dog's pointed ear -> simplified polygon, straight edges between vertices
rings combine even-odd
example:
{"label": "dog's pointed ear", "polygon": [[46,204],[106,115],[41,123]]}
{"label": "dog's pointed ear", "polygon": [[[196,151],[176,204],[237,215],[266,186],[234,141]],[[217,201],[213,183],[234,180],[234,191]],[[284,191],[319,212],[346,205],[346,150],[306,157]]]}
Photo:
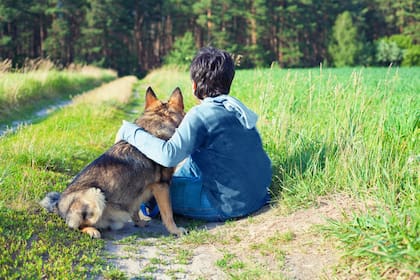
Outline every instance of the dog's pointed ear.
{"label": "dog's pointed ear", "polygon": [[184,105],[182,93],[179,87],[176,87],[172,93],[170,97],[168,102],[170,106],[175,108],[178,110],[183,111],[184,109]]}
{"label": "dog's pointed ear", "polygon": [[157,99],[156,95],[151,87],[148,87],[146,91],[145,104],[145,108],[147,108],[151,106],[151,105],[157,101],[158,101],[158,97]]}

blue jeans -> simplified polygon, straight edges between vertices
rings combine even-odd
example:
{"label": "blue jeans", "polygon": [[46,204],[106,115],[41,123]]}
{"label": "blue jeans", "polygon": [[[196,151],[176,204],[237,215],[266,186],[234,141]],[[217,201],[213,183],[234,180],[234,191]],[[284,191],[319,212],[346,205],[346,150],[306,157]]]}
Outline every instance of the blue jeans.
{"label": "blue jeans", "polygon": [[204,190],[199,169],[189,157],[179,170],[176,171],[173,177],[170,189],[173,212],[177,214],[191,218],[203,220],[211,222],[224,221],[229,217],[226,217],[215,207],[211,204]]}

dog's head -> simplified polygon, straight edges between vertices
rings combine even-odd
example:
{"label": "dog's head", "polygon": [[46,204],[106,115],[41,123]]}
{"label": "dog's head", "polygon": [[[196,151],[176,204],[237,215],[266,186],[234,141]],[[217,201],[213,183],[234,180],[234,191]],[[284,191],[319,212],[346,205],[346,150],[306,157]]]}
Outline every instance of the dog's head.
{"label": "dog's head", "polygon": [[86,226],[91,226],[97,223],[102,214],[102,213],[105,208],[105,197],[102,191],[96,188],[89,188],[85,190],[72,193],[69,194],[62,199],[59,205],[59,214],[63,217],[70,228],[77,229]]}
{"label": "dog's head", "polygon": [[136,122],[136,124],[155,136],[165,140],[168,140],[173,134],[185,115],[184,108],[183,97],[181,91],[178,87],[174,89],[168,101],[164,102],[158,99],[150,86],[146,92],[144,113]]}

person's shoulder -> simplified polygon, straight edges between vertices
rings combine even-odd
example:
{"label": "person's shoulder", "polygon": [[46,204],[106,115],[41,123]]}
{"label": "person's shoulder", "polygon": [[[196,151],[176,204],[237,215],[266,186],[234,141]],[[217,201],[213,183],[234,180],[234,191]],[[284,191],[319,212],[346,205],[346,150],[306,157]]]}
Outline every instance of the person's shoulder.
{"label": "person's shoulder", "polygon": [[194,115],[198,113],[199,111],[200,113],[200,108],[201,104],[197,105],[196,105],[190,108],[186,114],[187,115]]}
{"label": "person's shoulder", "polygon": [[188,112],[188,113],[195,114],[207,114],[207,113],[212,111],[217,110],[221,107],[213,103],[207,102],[203,102],[191,108]]}
{"label": "person's shoulder", "polygon": [[205,112],[205,108],[203,108],[202,104],[198,104],[200,105],[193,106],[193,107],[189,109],[184,118],[184,120],[187,119],[191,121],[192,120],[203,119],[203,115],[205,115],[204,110]]}
{"label": "person's shoulder", "polygon": [[204,102],[201,103],[191,108],[187,113],[184,119],[188,119],[188,122],[199,123],[206,125],[213,120],[220,119],[220,117],[224,115],[226,110],[225,110],[220,106],[215,105],[215,104]]}

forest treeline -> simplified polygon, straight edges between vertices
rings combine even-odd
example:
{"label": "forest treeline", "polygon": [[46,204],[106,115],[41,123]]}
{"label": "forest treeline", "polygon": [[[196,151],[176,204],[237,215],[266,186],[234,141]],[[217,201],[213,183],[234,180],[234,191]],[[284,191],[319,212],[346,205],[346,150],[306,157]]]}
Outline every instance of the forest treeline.
{"label": "forest treeline", "polygon": [[64,66],[73,63],[85,63],[116,69],[121,74],[133,73],[138,74],[160,66],[164,63],[187,64],[198,48],[209,45],[225,49],[232,53],[241,67],[251,67],[268,66],[275,63],[282,67],[308,67],[317,66],[321,63],[328,66],[383,65],[395,64],[420,65],[420,30],[417,0],[332,0],[326,1],[308,0],[110,0],[0,0],[0,60],[10,59],[15,67],[22,65],[26,59],[48,58]]}

